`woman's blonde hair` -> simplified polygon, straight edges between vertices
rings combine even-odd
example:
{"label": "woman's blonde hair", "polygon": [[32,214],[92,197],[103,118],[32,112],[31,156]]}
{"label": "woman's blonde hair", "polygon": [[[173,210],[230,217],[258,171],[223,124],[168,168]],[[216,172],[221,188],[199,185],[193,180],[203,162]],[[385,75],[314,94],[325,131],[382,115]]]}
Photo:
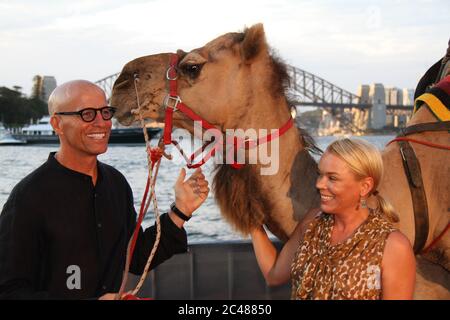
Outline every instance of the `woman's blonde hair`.
{"label": "woman's blonde hair", "polygon": [[372,178],[374,183],[373,187],[369,194],[377,198],[376,199],[378,204],[377,210],[384,214],[391,222],[398,222],[399,219],[392,205],[378,193],[377,188],[381,180],[383,173],[383,164],[381,154],[376,147],[365,141],[360,139],[350,138],[343,138],[335,141],[328,146],[325,152],[328,152],[338,157],[347,164],[358,180],[368,177]]}

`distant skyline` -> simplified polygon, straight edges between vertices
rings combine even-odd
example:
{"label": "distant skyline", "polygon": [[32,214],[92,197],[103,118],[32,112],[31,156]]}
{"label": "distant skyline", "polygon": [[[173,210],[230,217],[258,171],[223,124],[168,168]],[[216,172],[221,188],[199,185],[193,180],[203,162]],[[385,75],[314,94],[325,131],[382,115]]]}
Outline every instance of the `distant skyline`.
{"label": "distant skyline", "polygon": [[418,80],[429,67],[444,55],[450,36],[450,2],[446,0],[325,1],[273,0],[244,1],[240,0],[217,1],[197,0],[186,1],[176,0],[130,1],[106,0],[52,1],[18,0],[10,1],[0,0],[0,86],[21,86],[25,94],[30,94],[34,75],[53,75],[59,84],[74,79],[98,80],[119,71],[126,62],[140,56],[162,52],[173,52],[180,48],[186,51],[199,47],[223,33],[241,31],[245,27],[261,21],[264,25],[268,43],[285,62],[313,73],[355,94],[359,84],[382,83],[386,86],[395,86],[401,88],[415,88]]}

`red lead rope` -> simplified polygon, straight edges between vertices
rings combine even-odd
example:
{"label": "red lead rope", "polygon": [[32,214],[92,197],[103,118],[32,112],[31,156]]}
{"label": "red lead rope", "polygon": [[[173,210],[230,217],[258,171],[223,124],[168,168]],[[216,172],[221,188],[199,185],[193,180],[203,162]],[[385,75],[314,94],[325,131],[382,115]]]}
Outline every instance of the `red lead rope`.
{"label": "red lead rope", "polygon": [[133,233],[133,237],[130,248],[130,252],[129,259],[130,259],[129,263],[131,264],[131,259],[132,259],[137,239],[141,225],[145,214],[144,209],[147,199],[150,183],[150,177],[148,177],[144,194],[141,203],[140,210],[137,222]]}
{"label": "red lead rope", "polygon": [[[128,246],[126,258],[126,264],[121,286],[117,298],[124,300],[132,300],[139,299],[135,295],[128,293],[124,295],[123,294],[124,289],[127,282],[129,267],[131,263],[136,243],[142,223],[146,213],[148,206],[148,194],[151,186],[153,191],[156,180],[158,166],[157,166],[155,175],[152,181],[152,176],[149,173],[147,180],[145,191],[142,199],[138,217],[134,231],[131,239]],[[159,148],[152,148],[148,147],[147,150],[148,156],[151,163],[151,171],[153,172],[154,167],[159,164],[162,156],[162,150]],[[139,290],[136,286],[135,292]],[[157,224],[159,223],[157,215]],[[152,194],[149,196],[152,197]],[[141,279],[142,282],[142,276]]]}
{"label": "red lead rope", "polygon": [[[139,215],[133,235],[132,242],[131,242],[129,258],[130,259],[129,263],[131,264],[131,259],[132,259],[137,239],[142,222],[145,215],[145,205],[147,201],[149,188],[150,187],[151,179],[149,175],[148,177],[143,197],[141,202]],[[155,164],[162,158],[162,153],[161,149],[157,148],[152,148],[148,151],[150,151],[151,165],[153,171]]]}

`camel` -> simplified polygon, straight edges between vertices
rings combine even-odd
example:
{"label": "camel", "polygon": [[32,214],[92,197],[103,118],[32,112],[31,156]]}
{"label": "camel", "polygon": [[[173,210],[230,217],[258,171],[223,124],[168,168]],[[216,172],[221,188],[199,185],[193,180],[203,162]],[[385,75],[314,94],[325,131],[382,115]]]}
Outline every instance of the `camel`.
{"label": "camel", "polygon": [[[226,129],[277,129],[282,127],[291,116],[289,99],[286,93],[289,85],[289,78],[285,65],[273,52],[267,44],[262,24],[257,24],[242,32],[225,34],[190,52],[177,51],[178,61],[176,67],[178,79],[178,94],[182,101],[200,117],[224,133]],[[279,146],[279,169],[274,175],[260,175],[259,170],[264,164],[260,163],[244,165],[240,170],[225,164],[216,165],[213,187],[216,200],[223,216],[236,229],[246,236],[253,227],[265,224],[270,231],[282,241],[287,239],[297,224],[311,208],[319,207],[319,196],[315,186],[317,175],[317,164],[311,155],[311,150],[317,150],[311,138],[304,130],[293,126],[277,139]],[[161,53],[153,55],[141,57],[127,63],[114,84],[111,104],[118,107],[116,117],[122,124],[129,125],[141,117],[163,122],[165,118],[164,100],[168,92],[168,81],[166,77],[173,54]],[[449,153],[414,146],[422,164],[424,180],[430,207],[430,227],[427,245],[431,242],[448,223],[448,195],[450,188]],[[414,219],[408,186],[403,171],[398,146],[394,143],[387,147],[383,154],[386,172],[379,191],[396,207],[400,221],[398,228],[414,243]],[[424,272],[418,263],[418,281],[416,298],[449,298],[449,237],[445,236],[436,246],[447,269],[432,263],[433,270]],[[173,126],[194,132],[193,121],[182,112],[173,112]],[[424,139],[450,145],[449,133],[421,133]],[[411,120],[411,124],[426,121],[436,121],[426,108],[421,108]],[[430,273],[437,274],[430,280]],[[138,109],[137,96],[140,102]]]}

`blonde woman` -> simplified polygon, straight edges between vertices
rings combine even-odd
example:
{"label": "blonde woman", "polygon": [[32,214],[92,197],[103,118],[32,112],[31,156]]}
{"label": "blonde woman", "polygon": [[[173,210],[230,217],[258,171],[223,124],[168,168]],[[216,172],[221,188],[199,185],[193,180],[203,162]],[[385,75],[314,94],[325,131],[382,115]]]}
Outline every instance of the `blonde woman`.
{"label": "blonde woman", "polygon": [[261,226],[251,233],[256,258],[268,285],[279,285],[292,279],[292,299],[412,299],[415,280],[415,259],[410,242],[402,233],[394,228],[391,223],[398,219],[391,205],[377,193],[377,189],[383,170],[381,155],[377,149],[365,141],[356,139],[341,139],[329,145],[319,162],[319,175],[316,186],[321,196],[320,208],[310,211],[303,221],[299,223],[279,254]]}

